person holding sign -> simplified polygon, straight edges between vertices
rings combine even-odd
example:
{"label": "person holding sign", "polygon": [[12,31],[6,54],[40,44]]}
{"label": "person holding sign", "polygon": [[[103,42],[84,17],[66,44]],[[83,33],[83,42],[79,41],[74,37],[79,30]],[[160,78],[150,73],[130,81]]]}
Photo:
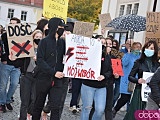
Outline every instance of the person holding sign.
{"label": "person holding sign", "polygon": [[107,53],[107,48],[105,48],[102,54],[101,65],[101,75],[96,79],[98,80],[83,80],[83,83],[81,89],[81,96],[83,105],[82,107],[81,120],[87,120],[89,119],[89,115],[92,108],[93,102],[94,100],[94,108],[95,110],[93,114],[92,120],[101,120],[104,112],[105,111],[107,92],[106,85],[109,84],[113,77],[113,73],[112,69],[110,56]]}
{"label": "person holding sign", "polygon": [[134,42],[131,47],[131,51],[130,53],[126,53],[123,57],[122,59],[122,63],[124,74],[124,76],[121,76],[120,83],[120,94],[121,94],[119,99],[118,100],[116,105],[114,106],[113,111],[113,117],[115,117],[116,113],[128,102],[129,102],[131,97],[131,93],[129,92],[128,91],[128,84],[129,82],[128,77],[131,70],[134,64],[135,60],[139,59],[140,55],[141,46],[139,49],[138,43],[139,44],[141,43]]}
{"label": "person holding sign", "polygon": [[24,68],[25,70],[24,75],[20,80],[20,93],[21,103],[20,112],[20,116],[19,120],[26,120],[28,117],[28,120],[30,120],[30,119],[32,112],[34,103],[35,89],[34,91],[35,87],[35,81],[36,81],[33,77],[32,73],[34,69],[36,66],[36,58],[37,48],[39,43],[42,38],[43,34],[41,31],[42,30],[35,30],[32,34],[33,38],[35,54],[35,56],[33,57],[28,58],[28,59],[25,63],[25,68]]}
{"label": "person holding sign", "polygon": [[36,83],[36,98],[35,102],[32,116],[32,120],[38,120],[40,119],[42,110],[44,106],[47,94],[49,94],[49,100],[51,112],[50,120],[60,120],[62,108],[63,108],[62,99],[65,99],[64,90],[64,86],[67,80],[64,78],[63,69],[64,65],[63,64],[63,57],[65,53],[65,41],[62,39],[60,39],[64,31],[64,27],[66,27],[66,25],[63,19],[58,18],[54,17],[49,20],[48,26],[49,30],[49,34],[44,38],[41,40],[38,46],[37,55],[37,60],[38,72],[36,76],[35,76],[37,80]]}
{"label": "person holding sign", "polygon": [[[19,58],[15,60],[12,59],[12,54],[9,53],[8,41],[7,34],[8,33],[3,33],[1,37],[4,44],[5,54],[2,55],[1,60],[2,64],[1,62],[0,77],[0,89],[1,87],[0,94],[0,102],[1,108],[3,112],[6,112],[6,107],[9,110],[13,110],[13,107],[11,105],[13,95],[16,89],[19,82],[19,78],[21,73],[20,69],[23,67],[25,58]],[[14,17],[10,19],[10,24],[15,24],[20,23],[20,20],[17,18]],[[7,86],[9,78],[10,76],[10,83],[8,91],[7,90]]]}
{"label": "person holding sign", "polygon": [[[133,96],[131,100],[130,106],[128,111],[124,118],[124,120],[135,120],[134,114],[136,111],[137,110],[144,110],[146,106],[146,102],[143,102],[141,96],[141,84],[146,82],[145,81],[142,77],[144,71],[145,72],[149,72],[154,73],[156,71],[160,64],[158,62],[158,47],[156,41],[149,41],[143,46],[142,51],[140,58],[141,59],[136,60],[132,69],[129,75],[129,81],[130,81],[137,84],[136,85],[133,95]],[[138,78],[136,76],[137,74]]]}

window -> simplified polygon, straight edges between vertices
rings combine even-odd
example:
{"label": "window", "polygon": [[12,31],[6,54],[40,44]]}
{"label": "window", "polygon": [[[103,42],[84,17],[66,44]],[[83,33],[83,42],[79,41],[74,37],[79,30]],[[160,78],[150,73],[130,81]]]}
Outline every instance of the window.
{"label": "window", "polygon": [[26,21],[27,16],[27,12],[25,11],[21,11],[21,19],[22,21]]}
{"label": "window", "polygon": [[125,5],[121,5],[120,7],[119,16],[121,16],[125,13],[124,12]]}
{"label": "window", "polygon": [[9,7],[8,12],[8,17],[7,18],[11,19],[14,15],[14,9],[10,9]]}
{"label": "window", "polygon": [[138,3],[134,4],[134,6],[133,13],[136,14],[138,13],[139,3]]}
{"label": "window", "polygon": [[131,14],[132,6],[132,4],[128,4],[127,7],[126,14]]}

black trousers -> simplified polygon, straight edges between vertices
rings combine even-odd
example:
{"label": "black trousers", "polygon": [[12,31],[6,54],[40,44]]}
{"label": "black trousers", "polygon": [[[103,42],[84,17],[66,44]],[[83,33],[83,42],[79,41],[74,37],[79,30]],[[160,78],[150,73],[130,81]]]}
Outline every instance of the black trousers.
{"label": "black trousers", "polygon": [[65,85],[68,85],[68,80],[66,78],[60,79],[54,79],[54,86],[52,86],[52,83],[53,79],[46,77],[42,74],[43,75],[38,75],[36,85],[36,98],[35,102],[34,109],[32,117],[32,120],[40,120],[42,110],[44,106],[47,94],[49,95],[49,101],[51,112],[50,120],[60,120],[63,107],[65,98],[66,98],[67,89],[66,89]]}
{"label": "black trousers", "polygon": [[72,96],[70,104],[70,107],[75,106],[73,105],[77,106],[79,101],[80,92],[82,83],[82,80],[77,78],[72,78]]}
{"label": "black trousers", "polygon": [[112,111],[113,103],[114,93],[113,84],[109,84],[106,88],[107,88],[107,95],[106,102],[105,115],[105,120],[113,120],[113,116]]}
{"label": "black trousers", "polygon": [[[61,113],[62,115],[63,107],[63,106],[65,102],[66,94],[67,96],[68,84],[69,80],[67,78],[63,78],[66,79],[67,79],[64,83],[63,86],[62,90],[63,88],[63,93],[61,101],[62,107],[60,115]],[[48,100],[46,106],[44,106],[43,111],[43,112],[48,113],[51,111],[50,104],[50,99],[49,101],[50,97],[49,99],[50,96],[48,96]]]}
{"label": "black trousers", "polygon": [[[106,95],[107,93],[106,101],[105,116],[105,120],[113,120],[112,110],[113,100],[114,91],[113,90],[113,84],[111,84],[106,87],[107,91]],[[92,117],[95,110],[94,106],[94,102],[93,104],[93,108],[92,108],[89,116],[89,120],[92,120]]]}
{"label": "black trousers", "polygon": [[20,120],[26,120],[27,118],[27,113],[32,114],[33,110],[34,103],[35,97],[35,80],[37,80],[33,78],[31,73],[26,73],[20,80],[20,96],[21,100],[20,115]]}
{"label": "black trousers", "polygon": [[114,107],[115,111],[119,111],[121,108],[122,107],[128,102],[130,101],[131,95],[132,94],[125,94],[121,93],[121,95],[117,102],[116,106]]}

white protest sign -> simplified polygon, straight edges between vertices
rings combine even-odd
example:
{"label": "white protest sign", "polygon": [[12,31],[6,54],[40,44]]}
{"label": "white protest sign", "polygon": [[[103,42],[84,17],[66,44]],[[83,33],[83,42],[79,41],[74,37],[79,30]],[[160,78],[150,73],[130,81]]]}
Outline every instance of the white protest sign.
{"label": "white protest sign", "polygon": [[147,72],[143,72],[143,79],[146,80],[146,83],[142,83],[141,93],[142,101],[148,102],[147,101],[148,96],[151,91],[150,87],[146,84],[149,83],[154,73]]}
{"label": "white protest sign", "polygon": [[70,34],[66,36],[66,55],[64,61],[65,64],[63,73],[65,74],[65,77],[79,78],[86,79],[97,80],[97,79],[100,75],[101,62],[102,46],[101,41],[99,41],[96,39],[86,37],[78,35],[72,34]]}

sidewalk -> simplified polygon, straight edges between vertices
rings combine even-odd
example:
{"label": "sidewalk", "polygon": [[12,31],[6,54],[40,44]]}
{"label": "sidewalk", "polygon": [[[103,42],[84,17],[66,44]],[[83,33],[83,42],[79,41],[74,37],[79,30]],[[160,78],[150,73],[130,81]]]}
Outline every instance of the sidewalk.
{"label": "sidewalk", "polygon": [[[5,113],[0,112],[0,120],[18,120],[19,111],[20,107],[20,99],[19,90],[19,86],[18,86],[16,91],[14,97],[15,102],[11,105],[13,105],[13,109],[15,110],[11,111],[8,111]],[[80,120],[80,113],[75,114],[71,114],[73,113],[69,111],[69,105],[71,97],[71,94],[70,93],[68,94],[67,95],[64,107],[62,116],[61,120]],[[123,120],[123,118],[125,114],[125,112],[118,112],[115,119],[113,120]]]}

